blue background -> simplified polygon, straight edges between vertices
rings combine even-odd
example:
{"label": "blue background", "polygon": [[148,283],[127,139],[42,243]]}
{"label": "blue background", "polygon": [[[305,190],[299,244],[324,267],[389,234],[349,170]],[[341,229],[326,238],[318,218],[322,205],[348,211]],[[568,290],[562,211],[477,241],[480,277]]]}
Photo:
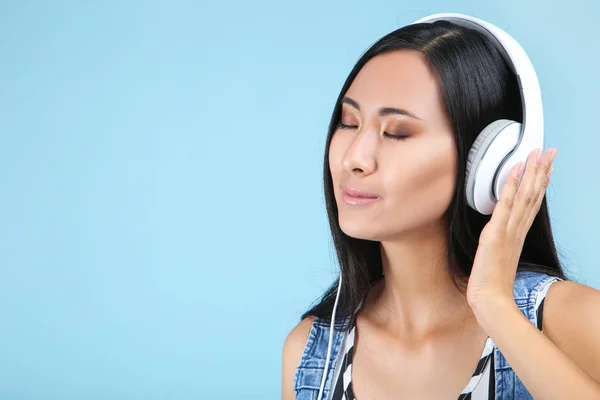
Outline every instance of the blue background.
{"label": "blue background", "polygon": [[301,314],[333,280],[336,267],[321,191],[321,168],[328,117],[343,81],[360,54],[381,36],[420,17],[437,12],[462,12],[496,23],[516,37],[529,54],[539,74],[546,114],[546,146],[560,149],[548,197],[559,250],[573,279],[600,288],[597,199],[600,129],[594,119],[598,114],[600,44],[596,38],[600,4],[594,0],[561,2],[509,0],[487,5],[480,1],[237,1],[233,2],[155,1],[40,1],[0,1],[0,399],[18,399],[276,399],[280,397],[282,344]]}

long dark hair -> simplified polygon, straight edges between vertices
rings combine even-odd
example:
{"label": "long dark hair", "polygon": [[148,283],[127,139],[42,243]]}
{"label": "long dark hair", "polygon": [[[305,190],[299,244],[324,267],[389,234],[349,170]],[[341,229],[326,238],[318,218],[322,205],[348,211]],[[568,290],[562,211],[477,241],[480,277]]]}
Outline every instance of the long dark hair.
{"label": "long dark hair", "polygon": [[[370,287],[383,277],[380,242],[353,238],[342,232],[339,225],[337,208],[328,161],[329,148],[331,139],[339,124],[341,112],[341,100],[362,67],[375,56],[394,51],[407,50],[419,51],[424,57],[439,83],[446,112],[452,126],[457,146],[458,163],[455,192],[445,216],[447,221],[448,247],[446,255],[455,285],[464,292],[464,285],[460,286],[470,274],[481,231],[490,218],[473,210],[467,205],[465,195],[465,174],[468,152],[478,133],[492,121],[504,118],[522,122],[522,107],[515,75],[490,40],[479,32],[445,21],[437,21],[433,23],[408,25],[389,33],[371,46],[360,58],[349,74],[336,101],[329,124],[323,168],[325,202],[332,236],[343,280],[336,315],[345,320],[344,329],[352,320],[356,309]],[[535,271],[567,279],[559,261],[551,227],[545,195],[541,207],[526,237],[517,271]],[[315,316],[329,324],[339,281],[339,277],[326,291],[318,302],[300,317]]]}

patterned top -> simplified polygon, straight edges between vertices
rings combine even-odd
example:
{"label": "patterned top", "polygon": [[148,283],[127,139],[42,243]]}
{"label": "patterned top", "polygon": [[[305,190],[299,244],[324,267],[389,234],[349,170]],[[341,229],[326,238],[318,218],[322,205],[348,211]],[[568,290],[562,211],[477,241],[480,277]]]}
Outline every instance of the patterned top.
{"label": "patterned top", "polygon": [[[469,382],[459,395],[458,400],[493,400],[495,397],[495,373],[490,373],[494,370],[494,361],[493,352],[495,345],[491,338],[488,337],[477,366]],[[337,375],[335,387],[331,400],[357,400],[354,395],[351,382],[351,375],[354,344],[355,340],[355,322],[349,329],[348,333],[344,341],[344,350],[342,363]],[[542,330],[542,317],[544,298],[542,298],[537,313],[537,321],[538,329]],[[356,312],[360,309],[361,302]]]}

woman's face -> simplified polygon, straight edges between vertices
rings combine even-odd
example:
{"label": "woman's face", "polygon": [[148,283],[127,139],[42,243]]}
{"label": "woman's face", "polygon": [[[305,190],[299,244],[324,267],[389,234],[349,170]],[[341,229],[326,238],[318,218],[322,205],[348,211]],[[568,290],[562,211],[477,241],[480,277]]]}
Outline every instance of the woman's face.
{"label": "woman's face", "polygon": [[[347,92],[342,105],[341,124],[348,125],[338,127],[334,134],[330,145],[329,162],[342,232],[352,237],[380,241],[392,240],[406,234],[417,233],[424,228],[439,224],[450,203],[455,187],[456,165],[456,151],[454,138],[450,124],[445,115],[437,82],[420,53],[413,51],[398,51],[374,57],[360,71]],[[366,204],[349,204],[357,202],[351,199],[347,202],[341,185],[378,195],[377,199]],[[403,115],[405,110],[414,116]]]}

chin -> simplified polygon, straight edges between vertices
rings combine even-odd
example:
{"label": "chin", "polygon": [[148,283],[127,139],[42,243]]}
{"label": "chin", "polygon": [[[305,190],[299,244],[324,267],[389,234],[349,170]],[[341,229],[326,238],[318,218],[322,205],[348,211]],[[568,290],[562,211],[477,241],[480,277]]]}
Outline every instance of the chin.
{"label": "chin", "polygon": [[376,230],[376,224],[372,222],[339,219],[340,230],[345,234],[356,239],[368,240],[373,241],[379,241],[381,236],[379,231]]}

